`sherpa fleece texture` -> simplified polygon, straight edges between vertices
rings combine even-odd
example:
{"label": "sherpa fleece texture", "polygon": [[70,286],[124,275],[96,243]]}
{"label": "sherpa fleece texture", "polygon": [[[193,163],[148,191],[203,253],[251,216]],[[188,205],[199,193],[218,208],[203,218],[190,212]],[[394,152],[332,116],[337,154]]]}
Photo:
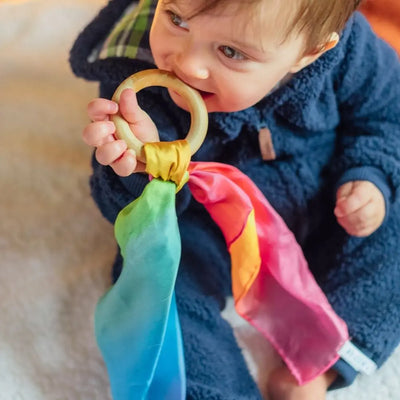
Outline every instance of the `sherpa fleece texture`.
{"label": "sherpa fleece texture", "polygon": [[[357,12],[349,22],[337,46],[256,105],[240,112],[210,114],[209,132],[203,145],[192,159],[203,161],[217,161],[235,165],[255,182],[292,230],[306,255],[310,268],[335,310],[347,323],[352,342],[380,366],[398,345],[400,334],[400,102],[400,65],[396,53],[373,34],[364,18]],[[230,292],[230,266],[222,236],[203,208],[194,202],[185,187],[176,197],[183,251],[176,291],[179,312],[182,325],[187,366],[189,399],[254,399],[260,396],[248,373],[231,331],[218,314]],[[134,72],[156,66],[142,61],[122,58],[88,61],[90,56],[106,37],[130,1],[126,0],[112,0],[78,38],[71,52],[71,65],[76,75],[100,82],[100,96],[110,98],[118,83]],[[335,189],[344,181],[366,179],[376,184],[385,196],[387,210],[385,223],[368,238],[350,237],[337,223],[333,215]],[[147,180],[146,176],[135,174],[126,178],[116,177],[111,168],[102,166],[93,159],[92,194],[104,216],[111,222],[126,204],[139,196]],[[162,140],[173,140],[185,137],[189,123],[189,115],[175,106],[164,89],[150,88],[139,93],[139,101],[156,123]],[[267,126],[271,132],[276,159],[264,162],[261,158],[258,139],[259,130]],[[342,382],[336,382],[337,386],[350,384],[357,373],[342,360],[334,366],[342,375]],[[114,272],[117,278],[121,262],[117,256]]]}

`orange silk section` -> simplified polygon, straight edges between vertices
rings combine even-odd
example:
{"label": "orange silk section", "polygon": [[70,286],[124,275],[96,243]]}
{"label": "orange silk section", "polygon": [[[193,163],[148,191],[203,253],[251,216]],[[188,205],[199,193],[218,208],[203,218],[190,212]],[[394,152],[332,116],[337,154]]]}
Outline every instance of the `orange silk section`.
{"label": "orange silk section", "polygon": [[230,246],[229,251],[231,255],[232,267],[232,288],[235,301],[236,303],[246,294],[256,278],[259,272],[261,263],[258,240],[256,229],[254,210],[252,210],[248,216],[245,227],[238,237]]}

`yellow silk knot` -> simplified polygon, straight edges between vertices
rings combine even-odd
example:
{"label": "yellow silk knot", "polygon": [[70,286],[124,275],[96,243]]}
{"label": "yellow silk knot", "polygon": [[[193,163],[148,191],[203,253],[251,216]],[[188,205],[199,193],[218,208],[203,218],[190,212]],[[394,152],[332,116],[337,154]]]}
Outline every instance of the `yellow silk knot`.
{"label": "yellow silk knot", "polygon": [[173,181],[177,186],[177,190],[178,192],[189,179],[189,175],[187,171],[191,157],[191,152],[189,144],[186,140],[176,140],[178,141],[166,142],[149,142],[144,144],[143,149],[146,160],[146,172],[155,178],[159,178],[165,181]]}

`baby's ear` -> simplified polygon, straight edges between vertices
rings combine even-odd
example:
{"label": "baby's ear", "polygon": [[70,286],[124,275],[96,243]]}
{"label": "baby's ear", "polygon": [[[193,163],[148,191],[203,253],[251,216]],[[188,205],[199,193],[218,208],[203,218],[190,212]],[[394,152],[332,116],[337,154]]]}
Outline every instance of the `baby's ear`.
{"label": "baby's ear", "polygon": [[293,65],[290,71],[292,73],[296,73],[305,67],[309,65],[319,58],[321,55],[335,47],[339,41],[339,36],[337,32],[333,32],[330,36],[326,43],[316,50],[311,52],[304,55],[299,59],[295,65]]}

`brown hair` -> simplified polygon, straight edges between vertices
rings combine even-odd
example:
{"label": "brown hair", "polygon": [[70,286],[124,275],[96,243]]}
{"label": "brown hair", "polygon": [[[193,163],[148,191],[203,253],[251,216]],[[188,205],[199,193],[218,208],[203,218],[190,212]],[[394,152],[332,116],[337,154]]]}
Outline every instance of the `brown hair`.
{"label": "brown hair", "polygon": [[317,50],[328,41],[331,33],[335,32],[340,33],[343,29],[346,23],[362,1],[360,0],[298,0],[300,3],[297,14],[294,21],[294,25],[298,32],[304,32],[307,38],[307,42],[306,46],[307,50]]}
{"label": "brown hair", "polygon": [[[305,48],[305,52],[316,51],[321,50],[328,40],[332,32],[340,33],[348,20],[360,4],[362,0],[295,0],[291,17],[287,23],[287,25],[283,40],[284,40],[294,33],[304,33],[306,38]],[[193,14],[190,17],[218,9],[222,10],[233,1],[233,0],[190,0],[192,5],[198,3]],[[254,9],[265,0],[235,0],[238,7],[248,10]],[[282,2],[285,5],[291,7],[290,0],[274,0]],[[166,4],[175,0],[164,0]]]}

